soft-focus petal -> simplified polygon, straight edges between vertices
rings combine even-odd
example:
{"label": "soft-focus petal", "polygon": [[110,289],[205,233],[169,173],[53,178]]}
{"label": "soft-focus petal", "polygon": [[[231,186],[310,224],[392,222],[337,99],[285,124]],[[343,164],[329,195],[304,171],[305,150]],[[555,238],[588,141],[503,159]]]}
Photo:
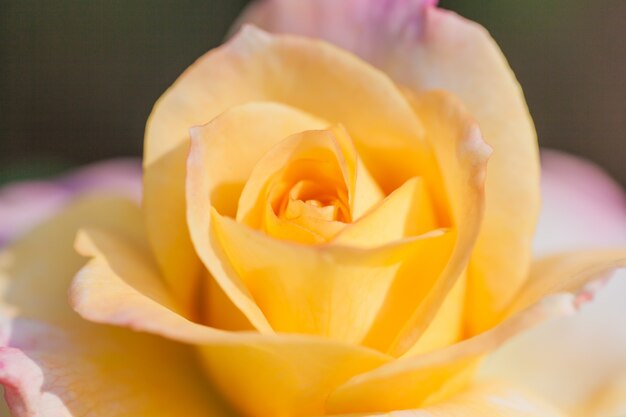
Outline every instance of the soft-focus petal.
{"label": "soft-focus petal", "polygon": [[508,304],[526,277],[531,253],[531,242],[539,209],[539,164],[535,131],[520,88],[502,53],[484,28],[451,12],[430,6],[437,2],[422,0],[350,0],[346,1],[324,0],[265,0],[253,5],[242,17],[239,24],[249,21],[273,32],[302,34],[327,40],[354,52],[383,70],[397,82],[419,92],[435,89],[446,90],[458,96],[478,123],[486,141],[495,151],[487,170],[485,219],[472,263],[468,284],[471,304],[467,309],[471,314],[470,331],[474,333],[489,327],[497,314]]}
{"label": "soft-focus petal", "polygon": [[626,244],[626,195],[621,187],[600,168],[588,161],[561,152],[543,149],[541,153],[542,167],[541,187],[542,195],[542,207],[537,230],[534,240],[534,253],[538,256],[543,256],[561,251],[620,245]]}
{"label": "soft-focus petal", "polygon": [[551,297],[506,320],[490,330],[459,343],[427,354],[408,357],[404,357],[366,373],[353,377],[335,391],[328,400],[329,411],[336,413],[379,411],[391,411],[399,409],[410,409],[443,400],[447,396],[467,387],[473,378],[473,372],[482,357],[496,348],[513,336],[549,318],[572,314],[576,311],[575,297],[568,294]]}
{"label": "soft-focus petal", "polygon": [[[601,390],[613,379],[626,373],[626,329],[624,325],[624,299],[626,299],[626,271],[621,271],[592,298],[590,287],[579,300],[594,298],[593,302],[586,305],[577,315],[550,321],[532,329],[512,340],[492,355],[481,370],[482,375],[489,378],[495,377],[512,381],[518,384],[532,387],[535,391],[574,412],[582,410],[585,403]],[[584,417],[594,416],[592,414],[583,414]]]}
{"label": "soft-focus petal", "polygon": [[323,412],[325,400],[330,391],[351,376],[374,368],[392,359],[375,351],[360,347],[334,343],[326,339],[294,335],[264,335],[254,332],[226,332],[191,322],[175,312],[178,308],[175,300],[150,266],[153,262],[142,249],[131,242],[101,230],[87,230],[82,233],[78,243],[79,250],[94,257],[75,279],[71,292],[71,300],[78,313],[92,321],[116,325],[156,334],[196,346],[201,354],[207,373],[233,406],[246,415],[262,417],[278,415],[315,415]]}
{"label": "soft-focus petal", "polygon": [[611,380],[601,386],[595,396],[579,414],[582,417],[613,417],[626,415],[626,371],[621,376]]}
{"label": "soft-focus petal", "polygon": [[141,194],[141,167],[140,162],[132,159],[116,159],[97,163],[72,171],[68,174],[48,180],[19,182],[10,184],[0,188],[0,246],[31,229],[42,222],[71,201],[77,194],[94,192],[112,194],[127,197],[139,202]]}
{"label": "soft-focus petal", "polygon": [[67,306],[67,291],[71,278],[85,261],[74,252],[72,243],[78,227],[85,225],[98,226],[123,233],[131,239],[135,238],[136,225],[141,224],[139,207],[127,201],[100,198],[80,201],[55,218],[0,252],[0,281],[2,292],[0,335],[0,382],[4,385],[6,398],[14,416],[81,416],[96,412],[101,416],[171,416],[182,412],[191,416],[223,416],[226,410],[216,403],[214,395],[194,365],[193,353],[189,348],[152,336],[137,334],[127,330],[92,324],[81,319]]}
{"label": "soft-focus petal", "polygon": [[508,307],[505,314],[510,315],[538,301],[542,298],[551,294],[567,292],[573,293],[578,292],[577,296],[581,304],[592,299],[595,293],[603,284],[602,279],[606,279],[617,269],[626,267],[626,249],[597,249],[593,250],[566,252],[540,259],[534,262],[528,279],[515,298]]}
{"label": "soft-focus petal", "polygon": [[503,384],[490,383],[474,387],[466,391],[431,406],[414,410],[395,411],[388,413],[371,413],[343,415],[336,415],[332,417],[566,417],[563,413],[545,401],[519,388]]}
{"label": "soft-focus petal", "polygon": [[[626,295],[626,271],[620,271],[594,297],[594,302],[587,305],[576,316],[550,321],[520,336],[503,347],[490,358],[483,371],[486,375],[504,378],[532,387],[545,396],[584,417],[595,416],[591,411],[586,411],[584,404],[599,396],[611,381],[626,373],[626,328],[623,321]],[[616,183],[596,166],[578,158],[557,152],[543,150],[542,194],[543,206],[534,247],[536,254],[558,256],[559,252],[621,245],[626,245],[626,210],[624,193]],[[557,290],[554,284],[564,279],[571,286],[571,278],[560,275],[544,283],[537,279],[540,291],[533,297],[541,296],[541,292]],[[593,268],[578,276],[578,282],[594,278]],[[597,285],[582,293],[580,300],[591,299],[592,291],[603,285]],[[578,262],[575,255],[561,259],[571,266]],[[597,265],[596,272],[611,268]]]}
{"label": "soft-focus petal", "polygon": [[407,179],[416,175],[432,176],[434,170],[427,145],[423,139],[421,126],[405,100],[392,82],[383,74],[351,55],[319,41],[285,36],[273,36],[252,28],[246,28],[231,41],[201,58],[181,76],[157,103],[147,125],[144,167],[144,202],[150,238],[160,264],[170,285],[186,303],[190,303],[197,284],[197,272],[200,266],[188,235],[185,218],[185,160],[189,147],[189,127],[206,124],[228,108],[252,101],[274,101],[298,108],[330,122],[343,124],[353,138],[364,163],[385,191],[393,190]]}

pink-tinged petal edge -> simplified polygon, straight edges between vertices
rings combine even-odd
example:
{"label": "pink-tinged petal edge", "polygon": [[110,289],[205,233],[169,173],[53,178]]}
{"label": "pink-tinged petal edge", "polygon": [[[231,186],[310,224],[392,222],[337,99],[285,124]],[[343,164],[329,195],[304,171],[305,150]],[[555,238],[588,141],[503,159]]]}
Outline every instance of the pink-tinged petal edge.
{"label": "pink-tinged petal edge", "polygon": [[[0,382],[4,388],[4,398],[13,416],[33,416],[45,410],[49,413],[53,411],[59,413],[67,412],[66,408],[58,398],[44,388],[45,378],[43,371],[34,358],[45,357],[46,351],[53,352],[61,346],[60,342],[63,331],[34,321],[19,319],[9,321],[3,318],[0,337]],[[72,346],[66,346],[70,352]],[[54,353],[48,355],[54,358]]]}
{"label": "pink-tinged petal edge", "polygon": [[404,41],[420,38],[424,29],[425,9],[437,6],[439,0],[305,0],[256,0],[249,5],[234,24],[230,33],[232,34],[246,22],[272,32],[297,34],[324,39],[355,53],[369,62],[383,64],[388,59],[388,55],[394,48],[389,45],[401,45]]}

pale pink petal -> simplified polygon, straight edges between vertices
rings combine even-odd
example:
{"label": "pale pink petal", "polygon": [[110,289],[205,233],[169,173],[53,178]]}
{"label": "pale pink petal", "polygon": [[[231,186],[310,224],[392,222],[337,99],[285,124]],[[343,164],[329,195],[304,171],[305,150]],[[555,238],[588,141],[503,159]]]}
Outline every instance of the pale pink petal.
{"label": "pale pink petal", "polygon": [[355,53],[371,63],[383,65],[395,51],[394,45],[421,35],[424,27],[424,8],[437,5],[438,0],[261,0],[257,0],[248,7],[234,25],[234,29],[245,23],[250,23],[272,32],[281,33],[291,33],[324,39]]}
{"label": "pale pink petal", "polygon": [[599,167],[588,161],[561,152],[543,149],[542,154],[542,208],[536,235],[534,241],[534,253],[540,256],[566,250],[622,245],[626,244],[626,195],[620,186]]}
{"label": "pale pink petal", "polygon": [[0,246],[31,229],[35,226],[53,215],[76,196],[83,193],[103,193],[124,196],[138,202],[141,197],[141,166],[138,160],[128,158],[126,159],[116,159],[97,163],[80,168],[63,175],[48,180],[26,181],[13,183],[0,188]]}

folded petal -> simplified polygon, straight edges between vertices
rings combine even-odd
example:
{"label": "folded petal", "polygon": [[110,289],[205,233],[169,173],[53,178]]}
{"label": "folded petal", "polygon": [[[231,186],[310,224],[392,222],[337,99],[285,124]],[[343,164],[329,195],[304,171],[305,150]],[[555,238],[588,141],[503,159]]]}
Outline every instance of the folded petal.
{"label": "folded petal", "polygon": [[[396,249],[351,250],[330,245],[313,248],[261,237],[243,225],[232,222],[233,211],[224,211],[219,198],[219,183],[232,185],[227,190],[233,193],[233,184],[240,184],[255,171],[246,184],[239,202],[237,215],[257,229],[259,221],[247,216],[255,207],[264,208],[268,198],[259,197],[268,179],[287,165],[295,149],[323,142],[335,160],[342,158],[353,161],[342,175],[352,186],[347,186],[348,194],[354,194],[354,214],[361,207],[373,204],[379,197],[365,169],[359,169],[359,161],[341,131],[336,132],[343,145],[322,132],[302,134],[280,141],[290,129],[313,123],[301,112],[279,104],[249,104],[231,108],[205,126],[194,129],[188,168],[188,221],[195,248],[207,268],[232,301],[260,331],[267,333],[274,331],[322,334],[346,341],[357,343],[363,339],[383,305],[393,309],[402,302],[402,307],[414,308],[416,303],[427,294],[446,264],[454,236],[454,232],[418,238],[414,235],[396,234],[395,239],[412,238],[412,242],[401,242]],[[224,162],[236,159],[235,150],[254,147],[252,143],[243,144],[255,138],[261,146],[246,153],[237,169]],[[403,260],[399,253],[408,254],[401,285],[395,276]],[[267,152],[254,167],[249,162],[248,154]],[[395,320],[386,316],[388,321],[379,323],[383,330]],[[431,201],[414,200],[428,210]],[[345,303],[345,294],[351,294],[352,303]],[[366,212],[354,225],[373,213]],[[273,140],[276,148],[268,149]],[[414,273],[419,266],[420,274]]]}
{"label": "folded petal", "polygon": [[[461,320],[464,298],[463,291],[465,272],[480,229],[485,201],[484,188],[485,170],[491,151],[482,139],[479,129],[458,100],[444,92],[432,92],[416,96],[408,93],[414,109],[424,126],[427,138],[432,145],[435,157],[442,173],[440,183],[430,183],[431,195],[440,194],[439,199],[446,199],[448,210],[437,210],[439,224],[448,225],[457,234],[455,244],[445,269],[432,287],[427,289],[427,294],[419,304],[416,299],[406,300],[404,314],[391,316],[396,320],[378,321],[385,326],[382,331],[394,331],[395,338],[389,349],[394,355],[409,354],[412,347],[419,351],[427,347],[415,345],[428,328],[448,296],[455,299],[446,303],[447,312],[454,311],[445,322],[439,321],[440,329],[429,330],[436,333],[442,332],[446,335],[439,340],[453,340],[460,336],[464,324]],[[405,293],[411,294],[410,287],[405,287]]]}
{"label": "folded petal", "polygon": [[487,328],[495,313],[505,308],[526,278],[531,254],[531,243],[539,210],[539,163],[535,130],[520,87],[500,50],[484,28],[453,13],[437,8],[427,8],[424,14],[423,31],[419,39],[413,39],[409,47],[403,49],[400,60],[389,64],[395,71],[389,70],[395,80],[418,91],[435,88],[444,89],[459,97],[479,126],[485,141],[494,149],[485,177],[485,194],[486,198],[484,219],[471,263],[468,279],[469,304],[466,311],[470,313],[469,332],[478,332]]}
{"label": "folded petal", "polygon": [[[276,331],[316,334],[351,343],[360,343],[368,332],[380,309],[389,304],[394,305],[398,300],[398,294],[391,290],[399,278],[399,268],[407,267],[405,260],[411,260],[413,274],[404,273],[413,280],[411,296],[414,301],[419,299],[433,283],[447,261],[455,233],[440,230],[371,249],[362,249],[333,245],[314,247],[276,240],[232,220],[215,213],[212,220],[216,242],[224,252],[223,262],[227,263],[234,271]],[[428,264],[429,268],[422,267],[419,274],[415,274],[416,266]]]}
{"label": "folded petal", "polygon": [[348,225],[336,235],[332,242],[344,245],[362,247],[370,247],[382,245],[410,236],[415,236],[437,229],[436,215],[426,186],[421,178],[417,177],[407,181],[359,219]]}
{"label": "folded petal", "polygon": [[594,248],[626,244],[626,195],[622,187],[606,174],[602,169],[590,162],[558,151],[542,149],[541,155],[542,167],[541,185],[542,205],[538,226],[534,241],[534,252],[536,256],[544,256],[568,250]]}
{"label": "folded petal", "polygon": [[466,388],[473,379],[473,371],[484,355],[490,352],[515,335],[530,327],[550,318],[575,313],[577,304],[574,295],[558,295],[547,299],[506,320],[494,328],[479,335],[448,347],[426,354],[401,358],[371,371],[353,377],[334,391],[328,399],[327,406],[329,411],[335,413],[386,411],[417,408],[439,401],[454,393]]}
{"label": "folded petal", "polygon": [[183,74],[156,104],[146,129],[144,169],[144,202],[150,239],[167,280],[185,303],[190,304],[197,284],[197,273],[200,267],[188,234],[185,218],[185,160],[189,147],[189,128],[207,123],[229,108],[252,101],[275,101],[297,108],[332,123],[342,123],[355,141],[356,147],[365,164],[384,191],[394,190],[408,178],[418,175],[431,176],[434,171],[427,144],[423,139],[421,126],[403,96],[386,76],[350,54],[318,41],[285,36],[273,36],[252,28],[246,28],[231,41],[201,58]]}
{"label": "folded petal", "polygon": [[[350,136],[340,124],[323,130],[305,130],[287,137],[264,154],[256,163],[242,191],[237,210],[237,220],[254,228],[265,231],[269,235],[288,240],[318,243],[330,240],[343,225],[359,217],[382,199],[382,193],[359,159]],[[205,162],[212,153],[212,132],[202,135],[208,143],[203,146],[206,150]],[[314,238],[307,239],[306,232]],[[299,239],[304,234],[305,239]]]}
{"label": "folded petal", "polygon": [[150,266],[153,262],[141,246],[104,230],[83,230],[77,243],[79,250],[93,258],[76,277],[71,290],[71,302],[80,315],[92,321],[126,327],[162,336],[196,346],[207,374],[236,410],[251,416],[286,415],[313,415],[322,413],[327,395],[335,387],[350,377],[388,362],[391,358],[375,351],[356,346],[335,343],[327,339],[296,335],[264,335],[254,332],[227,332],[191,322],[177,313],[177,300],[168,291],[166,286],[156,274],[156,269]]}
{"label": "folded petal", "polygon": [[195,365],[193,352],[187,347],[155,337],[89,323],[77,317],[67,304],[67,290],[72,276],[84,262],[74,251],[72,245],[76,231],[82,225],[97,226],[117,231],[131,240],[137,238],[136,230],[141,221],[139,208],[132,203],[115,199],[95,198],[79,201],[55,218],[0,252],[1,309],[0,333],[0,382],[4,387],[6,400],[14,416],[81,416],[96,412],[103,416],[171,416],[182,412],[189,416],[226,415],[227,411],[216,398]]}
{"label": "folded petal", "polygon": [[519,388],[503,384],[491,383],[473,387],[441,402],[423,408],[412,410],[395,411],[388,413],[372,413],[335,415],[334,417],[461,417],[565,417],[565,414],[553,406],[531,394]]}
{"label": "folded petal", "polygon": [[486,141],[495,151],[487,170],[485,218],[472,262],[468,285],[471,303],[467,311],[471,312],[470,332],[478,332],[492,325],[494,318],[511,300],[527,275],[531,253],[531,242],[539,209],[539,164],[535,131],[521,89],[499,48],[483,27],[448,11],[432,7],[437,2],[425,0],[394,0],[382,2],[377,0],[306,0],[298,2],[288,0],[258,1],[243,15],[238,24],[252,22],[272,32],[301,34],[326,40],[352,51],[381,69],[398,83],[419,92],[435,89],[446,90],[459,97],[477,122]]}

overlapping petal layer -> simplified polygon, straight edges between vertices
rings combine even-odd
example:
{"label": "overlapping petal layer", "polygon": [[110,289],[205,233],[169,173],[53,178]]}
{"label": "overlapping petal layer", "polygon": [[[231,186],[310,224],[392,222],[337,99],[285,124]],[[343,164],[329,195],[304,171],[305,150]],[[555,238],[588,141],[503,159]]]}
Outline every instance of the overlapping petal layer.
{"label": "overlapping petal layer", "polygon": [[473,377],[472,373],[484,355],[490,352],[515,335],[547,319],[575,312],[577,304],[574,296],[567,294],[551,297],[506,320],[490,330],[467,340],[427,354],[404,357],[371,371],[355,376],[332,393],[328,401],[328,410],[335,413],[378,411],[388,411],[417,408],[425,404],[441,401],[449,395],[468,387]]}
{"label": "overlapping petal layer", "polygon": [[[573,297],[558,297],[535,306],[491,331],[458,345],[427,355],[393,361],[389,357],[361,347],[338,344],[318,338],[293,335],[262,335],[255,333],[230,333],[195,324],[175,313],[175,302],[157,277],[146,272],[145,265],[150,263],[141,249],[103,231],[84,231],[78,248],[94,257],[76,279],[72,288],[73,305],[82,316],[94,321],[131,327],[199,346],[206,363],[207,371],[225,395],[244,412],[255,416],[285,413],[306,414],[408,409],[422,406],[425,401],[434,402],[466,385],[465,372],[470,371],[479,357],[519,331],[551,315],[572,312]],[[238,401],[241,392],[246,392],[246,402]],[[256,372],[236,372],[243,367]]]}
{"label": "overlapping petal layer", "polygon": [[487,171],[485,216],[468,278],[470,331],[476,333],[491,326],[524,282],[529,266],[531,241],[539,208],[539,164],[535,131],[520,88],[500,50],[484,28],[453,13],[432,6],[437,2],[424,0],[394,0],[382,2],[377,0],[353,0],[342,2],[331,0],[270,0],[256,2],[242,17],[239,23],[251,22],[273,32],[302,34],[327,40],[354,52],[381,69],[397,82],[419,92],[441,88],[458,96],[480,127],[486,141],[495,151]]}
{"label": "overlapping petal layer", "polygon": [[551,405],[531,394],[521,389],[503,384],[490,383],[474,387],[441,403],[414,410],[402,410],[390,412],[334,415],[333,417],[472,417],[566,417],[563,413]]}
{"label": "overlapping petal layer", "polygon": [[[376,319],[378,311],[388,304],[390,308],[396,304],[399,294],[391,291],[398,281],[412,279],[413,300],[419,299],[423,289],[433,285],[447,262],[455,237],[452,231],[440,231],[402,240],[397,243],[369,249],[360,249],[331,245],[319,247],[303,246],[276,240],[215,213],[213,217],[216,243],[222,247],[225,257],[230,263],[276,331],[316,334],[356,344],[361,342]],[[414,268],[418,265],[423,266],[420,271],[409,274],[405,269],[410,265]]]}
{"label": "overlapping petal layer", "polygon": [[415,299],[405,299],[403,314],[394,313],[383,321],[386,331],[394,335],[389,350],[395,354],[405,354],[413,347],[418,351],[428,348],[418,342],[443,305],[447,310],[441,313],[450,320],[435,322],[439,328],[432,328],[431,332],[443,332],[438,342],[452,342],[460,336],[463,330],[462,315],[464,299],[462,289],[465,270],[480,229],[484,206],[484,184],[486,164],[492,150],[484,142],[477,126],[459,102],[451,95],[441,92],[433,92],[411,97],[413,107],[425,127],[426,137],[433,147],[433,151],[438,164],[445,173],[441,187],[434,188],[432,193],[440,193],[448,202],[449,212],[443,222],[447,223],[457,232],[457,239],[445,269],[434,284],[421,292],[424,301],[417,303]]}
{"label": "overlapping petal layer", "polygon": [[[196,247],[205,264],[235,303],[240,302],[245,312],[263,326],[265,332],[273,330],[319,334],[358,343],[366,336],[365,345],[387,350],[403,324],[407,326],[396,352],[403,353],[421,336],[466,266],[480,223],[484,168],[489,151],[472,121],[451,97],[441,94],[431,94],[415,100],[416,111],[428,126],[427,132],[440,166],[447,168],[444,189],[415,178],[398,189],[376,207],[341,232],[331,246],[309,248],[278,242],[255,233],[219,214],[219,209],[210,216],[215,190],[233,170],[224,168],[218,161],[227,159],[220,149],[232,139],[232,150],[241,147],[241,138],[256,138],[248,125],[238,120],[240,109],[234,108],[201,129],[196,129],[189,164],[188,189],[189,224]],[[251,172],[238,206],[238,218],[259,229],[269,190],[268,181],[284,170],[297,149],[303,150],[299,136],[281,142],[259,161],[254,169],[265,173]],[[440,323],[438,332],[448,327],[451,334],[440,337],[430,347],[456,340],[462,330],[460,305],[463,295],[461,283],[448,310],[454,311],[445,322]],[[384,228],[386,235],[370,229],[382,226],[378,217],[389,205],[412,207],[415,218],[399,219],[399,227]],[[415,240],[410,231],[424,231],[453,221],[454,227],[445,239]],[[349,235],[368,228],[372,234],[366,238],[361,237],[359,245],[372,247],[369,251],[336,247],[350,242]],[[435,211],[431,198],[435,192],[437,201],[449,200],[452,213]],[[334,145],[331,137],[315,136],[337,152],[348,145]],[[394,249],[373,247],[374,237],[381,243],[399,242]],[[340,175],[341,168],[337,165],[335,175],[350,183],[350,168]],[[279,123],[271,137],[282,137]],[[358,190],[362,173],[357,170],[355,182]],[[342,158],[358,160],[348,150]],[[454,239],[455,256],[450,257],[451,239]],[[260,112],[259,119],[275,120]],[[256,220],[249,216],[256,206]],[[411,189],[421,190],[421,194],[408,193]],[[313,146],[316,141],[307,140],[307,146]],[[286,160],[275,161],[274,154]],[[351,294],[350,303],[346,302],[346,294]],[[352,195],[351,187],[347,186],[346,193]],[[411,243],[401,241],[406,238],[414,239]],[[441,280],[444,265],[447,269]]]}
{"label": "overlapping petal layer", "polygon": [[72,243],[78,228],[85,225],[102,227],[121,234],[133,241],[137,236],[137,225],[141,224],[139,208],[127,201],[103,198],[94,198],[81,201],[71,206],[62,214],[25,236],[18,242],[0,251],[1,312],[0,333],[0,382],[4,385],[5,397],[14,416],[64,416],[96,413],[100,416],[169,416],[183,413],[190,416],[223,416],[229,414],[195,366],[191,349],[157,337],[137,334],[129,330],[89,323],[77,317],[67,304],[67,291],[71,278],[85,261],[74,252]]}
{"label": "overlapping petal layer", "polygon": [[[250,416],[319,414],[324,412],[325,398],[332,389],[350,377],[388,362],[391,358],[369,349],[336,343],[319,338],[294,335],[264,335],[254,332],[226,332],[191,322],[177,313],[176,301],[159,278],[145,266],[154,263],[142,248],[104,231],[92,230],[82,232],[77,248],[93,257],[76,279],[72,287],[72,303],[78,313],[89,320],[121,326],[126,326],[197,346],[209,375],[225,396],[241,411]],[[245,400],[240,400],[243,393]]]}
{"label": "overlapping petal layer", "polygon": [[[230,42],[199,59],[165,94],[156,105],[147,126],[144,165],[144,203],[150,239],[158,260],[173,291],[189,304],[197,284],[197,272],[200,266],[188,235],[185,217],[185,157],[189,148],[188,127],[205,124],[230,107],[253,101],[276,101],[302,110],[334,124],[341,123],[349,132],[364,163],[385,192],[395,189],[407,179],[419,175],[429,180],[437,174],[419,122],[395,85],[383,74],[349,54],[319,41],[284,36],[275,37],[249,27]],[[259,322],[251,319],[256,326],[262,326]]]}
{"label": "overlapping petal layer", "polygon": [[[313,130],[303,131],[286,138],[263,155],[255,165],[242,191],[237,210],[237,221],[263,231],[270,236],[285,240],[311,244],[327,242],[337,234],[345,225],[360,217],[383,198],[382,193],[359,159],[351,139],[345,129],[339,125],[325,130]],[[210,143],[204,147],[211,148],[210,131],[205,136]],[[236,135],[244,132],[231,132]],[[207,155],[213,153],[209,148]],[[253,142],[247,146],[256,146]]]}
{"label": "overlapping petal layer", "polygon": [[[626,242],[626,196],[620,186],[602,170],[588,161],[558,152],[543,150],[542,155],[542,194],[543,206],[534,246],[535,253],[546,258],[539,263],[545,275],[534,277],[537,298],[542,291],[566,290],[587,280],[600,279],[596,285],[587,286],[580,296],[581,301],[592,298],[593,302],[586,306],[575,316],[552,321],[539,326],[512,340],[490,357],[481,370],[482,376],[502,378],[532,387],[537,392],[577,416],[592,417],[604,415],[596,407],[605,407],[608,413],[618,410],[619,386],[612,386],[626,371],[626,330],[623,325],[623,311],[626,292],[626,270],[619,271],[606,284],[604,278],[620,258],[606,259],[610,262],[603,267],[599,255],[606,256],[596,249],[594,258],[576,256],[585,249],[623,246]],[[571,270],[569,274],[550,277],[545,276],[551,269],[556,273],[561,265]],[[585,258],[592,263],[586,265],[581,263]],[[571,254],[571,258],[558,255]]]}

